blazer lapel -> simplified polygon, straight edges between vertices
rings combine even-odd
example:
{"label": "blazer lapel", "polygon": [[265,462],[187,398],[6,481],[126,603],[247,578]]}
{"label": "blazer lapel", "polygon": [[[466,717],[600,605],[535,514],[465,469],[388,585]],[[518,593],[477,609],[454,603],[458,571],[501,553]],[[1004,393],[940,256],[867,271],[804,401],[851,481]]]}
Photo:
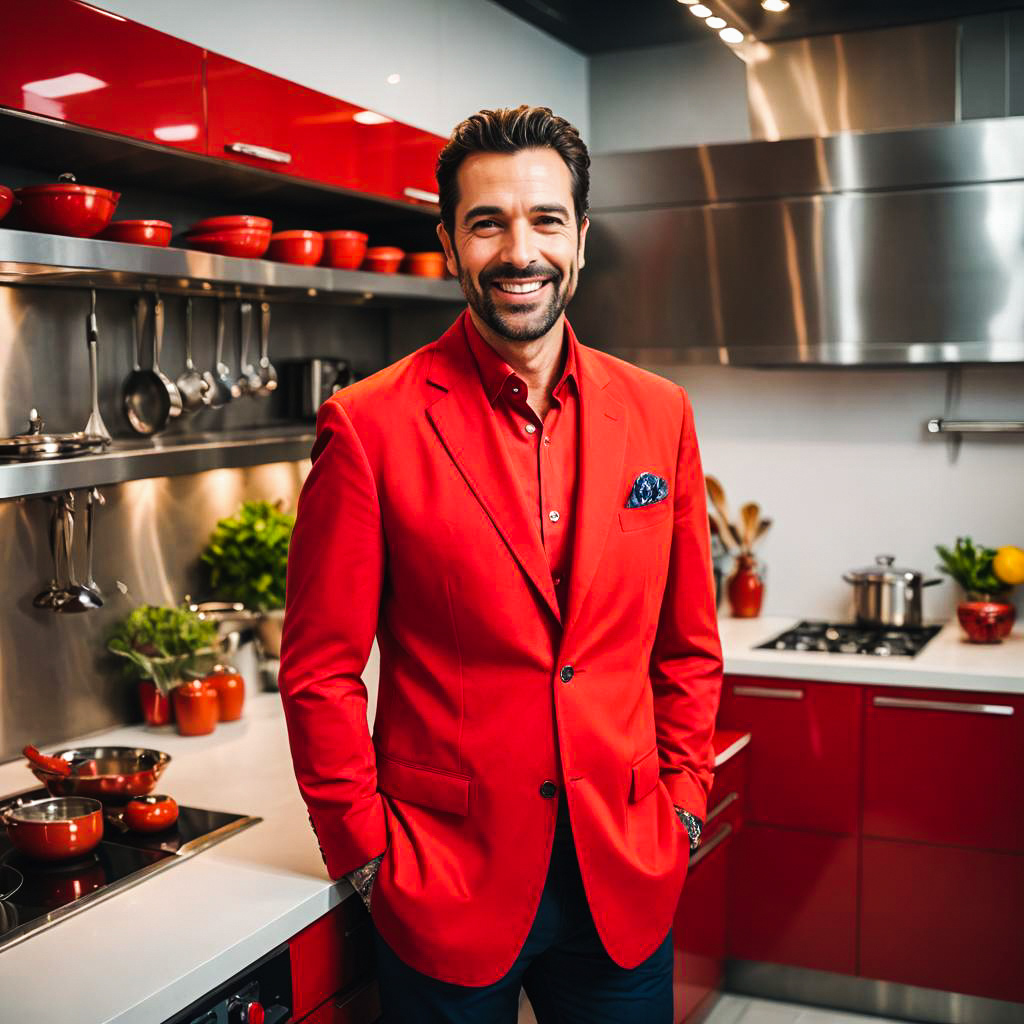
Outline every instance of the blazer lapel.
{"label": "blazer lapel", "polygon": [[536,523],[531,522],[517,483],[514,469],[499,431],[497,420],[485,394],[464,333],[463,321],[461,317],[437,342],[428,372],[428,382],[441,390],[427,407],[426,413],[449,455],[513,555],[557,620],[561,618],[548,561],[542,545]]}

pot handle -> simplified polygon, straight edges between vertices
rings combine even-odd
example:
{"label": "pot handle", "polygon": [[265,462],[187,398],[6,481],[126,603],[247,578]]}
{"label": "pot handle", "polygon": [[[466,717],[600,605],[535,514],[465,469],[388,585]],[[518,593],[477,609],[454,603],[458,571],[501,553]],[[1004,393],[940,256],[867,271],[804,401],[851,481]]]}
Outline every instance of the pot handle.
{"label": "pot handle", "polygon": [[921,584],[922,587],[926,587],[938,584],[944,582],[943,578],[935,578],[923,581]]}
{"label": "pot handle", "polygon": [[846,582],[851,584],[855,584],[859,582],[858,580],[844,573],[841,578]]}

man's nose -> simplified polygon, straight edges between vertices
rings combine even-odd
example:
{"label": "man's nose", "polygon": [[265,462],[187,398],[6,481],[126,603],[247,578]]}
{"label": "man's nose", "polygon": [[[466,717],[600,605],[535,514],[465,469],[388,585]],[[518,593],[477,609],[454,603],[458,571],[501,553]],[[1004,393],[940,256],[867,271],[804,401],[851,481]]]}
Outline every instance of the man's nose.
{"label": "man's nose", "polygon": [[531,226],[528,222],[516,220],[512,221],[506,234],[502,255],[504,261],[519,268],[525,268],[537,258]]}

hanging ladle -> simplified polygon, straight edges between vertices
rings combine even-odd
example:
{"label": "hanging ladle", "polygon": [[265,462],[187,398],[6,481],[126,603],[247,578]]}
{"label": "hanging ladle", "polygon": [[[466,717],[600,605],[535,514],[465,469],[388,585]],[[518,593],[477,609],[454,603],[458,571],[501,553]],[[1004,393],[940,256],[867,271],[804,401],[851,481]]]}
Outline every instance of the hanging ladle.
{"label": "hanging ladle", "polygon": [[[140,295],[133,304],[133,334],[134,360],[133,369],[126,380],[124,387],[123,403],[125,412],[132,429],[141,435],[152,436],[165,428],[171,416],[171,397],[159,374],[152,370],[141,369],[140,360],[141,341],[147,315],[146,300]],[[154,330],[154,343],[157,334]]]}
{"label": "hanging ladle", "polygon": [[260,304],[260,355],[258,365],[258,374],[261,383],[257,393],[261,395],[268,395],[278,388],[278,375],[269,358],[269,331],[271,310],[270,304],[265,301]]}
{"label": "hanging ladle", "polygon": [[192,299],[188,296],[185,307],[185,370],[178,378],[176,384],[181,396],[184,412],[190,413],[211,404],[216,383],[209,371],[202,373],[195,368],[192,357],[192,334],[193,320]]}
{"label": "hanging ladle", "polygon": [[220,408],[231,402],[236,396],[234,389],[234,379],[231,374],[230,368],[223,360],[223,356],[225,329],[225,320],[223,304],[219,299],[217,305],[214,393],[210,403],[212,408]]}

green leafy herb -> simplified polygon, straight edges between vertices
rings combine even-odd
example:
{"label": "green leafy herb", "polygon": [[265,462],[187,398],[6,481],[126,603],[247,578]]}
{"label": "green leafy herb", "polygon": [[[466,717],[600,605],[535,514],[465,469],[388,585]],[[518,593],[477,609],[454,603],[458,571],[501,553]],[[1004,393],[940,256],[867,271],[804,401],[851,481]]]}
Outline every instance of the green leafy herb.
{"label": "green leafy herb", "polygon": [[1009,588],[994,573],[992,565],[997,550],[974,544],[970,537],[958,537],[955,546],[952,550],[943,545],[935,545],[942,562],[937,568],[953,578],[965,591],[983,594],[997,595],[1006,592]]}
{"label": "green leafy herb", "polygon": [[278,505],[263,501],[245,501],[235,516],[219,520],[206,548],[200,556],[209,571],[211,588],[218,598],[228,601],[241,602],[249,609],[257,612],[284,608],[288,549],[295,520],[294,515],[283,512]]}

